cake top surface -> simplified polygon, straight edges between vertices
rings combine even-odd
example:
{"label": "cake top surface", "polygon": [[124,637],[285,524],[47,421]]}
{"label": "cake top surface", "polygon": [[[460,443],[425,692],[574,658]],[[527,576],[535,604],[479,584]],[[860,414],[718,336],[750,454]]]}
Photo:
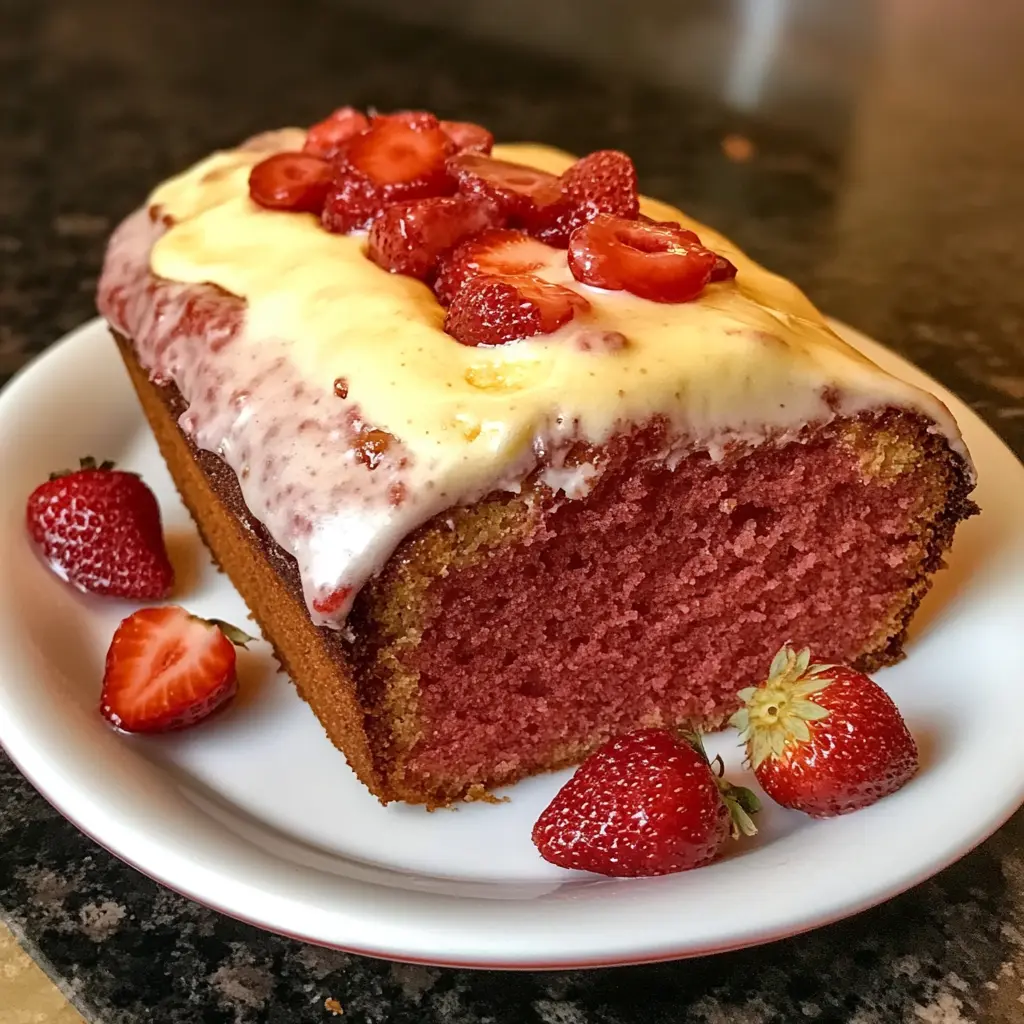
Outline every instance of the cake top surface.
{"label": "cake top surface", "polygon": [[[775,423],[802,423],[815,417],[803,399],[820,400],[820,390],[837,385],[852,401],[918,406],[956,439],[956,429],[939,401],[883,372],[840,340],[796,286],[756,264],[720,235],[664,203],[643,197],[640,210],[655,220],[675,220],[698,233],[705,244],[728,257],[739,269],[735,280],[709,285],[694,301],[679,303],[653,302],[624,292],[591,288],[574,280],[563,257],[536,275],[587,294],[600,332],[619,332],[627,341],[620,351],[586,350],[590,328],[572,322],[557,332],[487,349],[459,345],[443,330],[444,310],[428,287],[410,276],[386,273],[364,257],[365,235],[326,233],[315,216],[261,209],[248,198],[248,172],[266,153],[242,149],[216,154],[155,190],[149,201],[174,217],[175,225],[154,246],[151,265],[155,274],[179,282],[209,282],[247,300],[249,332],[260,337],[291,338],[290,352],[304,373],[328,383],[343,378],[368,422],[393,434],[442,477],[451,471],[466,479],[491,476],[496,459],[514,461],[529,450],[539,427],[556,422],[577,423],[585,438],[601,442],[621,423],[643,423],[655,414],[685,412],[685,429],[698,442],[710,441],[724,429],[741,434]],[[570,155],[548,147],[519,144],[494,147],[494,156],[561,174],[574,160]]]}
{"label": "cake top surface", "polygon": [[[267,451],[268,418],[252,400],[224,426],[227,398],[200,403],[202,366],[194,354],[158,368],[140,351],[151,372],[173,378],[201,421],[184,423],[200,445],[222,454],[238,473],[247,502],[278,542],[298,558],[314,619],[337,625],[358,588],[412,529],[441,510],[500,488],[515,490],[538,465],[558,468],[558,452],[577,440],[599,444],[620,430],[663,416],[686,450],[707,449],[717,458],[731,444],[782,438],[811,423],[893,405],[920,411],[965,455],[955,421],[938,399],[887,374],[841,341],[797,287],[760,267],[719,234],[664,203],[641,197],[640,212],[655,221],[673,221],[697,233],[704,246],[728,258],[738,271],[733,279],[710,283],[690,302],[661,302],[590,286],[574,278],[562,248],[532,274],[585,297],[590,309],[552,332],[490,347],[461,344],[445,330],[445,311],[427,284],[403,273],[389,273],[366,257],[366,232],[330,233],[315,214],[261,208],[249,197],[250,172],[268,153],[301,149],[305,132],[286,128],[251,145],[216,153],[154,190],[147,206],[170,224],[148,240],[148,268],[160,280],[188,285],[212,285],[244,300],[244,328],[216,357],[220,379],[257,379],[273,360],[292,390],[265,393],[263,410],[275,407],[276,432],[291,435],[273,448],[277,462],[305,475],[304,532],[279,525],[297,510],[278,492],[270,508],[266,483],[248,479],[253,453]],[[561,174],[575,158],[545,146],[518,144],[494,147],[493,157]],[[345,406],[362,442],[346,447],[343,431],[315,430],[317,454],[301,436],[305,423],[324,422],[321,398],[336,414]],[[573,497],[587,489],[578,472],[546,481]],[[310,484],[309,471],[326,472],[330,463],[331,487]],[[345,595],[325,604],[323,594]],[[333,441],[338,452],[321,451]]]}

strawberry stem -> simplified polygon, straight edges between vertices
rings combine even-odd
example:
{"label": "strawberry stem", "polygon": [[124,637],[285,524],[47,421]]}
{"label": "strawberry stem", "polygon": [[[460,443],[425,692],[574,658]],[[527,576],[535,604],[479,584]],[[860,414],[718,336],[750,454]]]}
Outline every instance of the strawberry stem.
{"label": "strawberry stem", "polygon": [[721,755],[716,755],[713,760],[709,759],[702,740],[702,734],[698,728],[679,728],[676,735],[695,749],[708,764],[718,786],[722,799],[730,813],[732,838],[737,839],[740,835],[753,836],[758,830],[751,817],[761,809],[761,804],[754,792],[747,788],[730,783],[724,777],[725,765]]}
{"label": "strawberry stem", "polygon": [[248,643],[258,639],[246,633],[238,627],[219,619],[202,620],[219,629],[231,643],[238,647],[247,648]]}

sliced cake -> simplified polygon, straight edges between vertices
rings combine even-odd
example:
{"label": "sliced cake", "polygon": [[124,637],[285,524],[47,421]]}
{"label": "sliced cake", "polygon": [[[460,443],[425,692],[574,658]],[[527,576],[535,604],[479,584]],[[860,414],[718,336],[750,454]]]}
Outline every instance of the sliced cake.
{"label": "sliced cake", "polygon": [[380,799],[442,805],[582,758],[608,737],[644,726],[722,726],[783,642],[813,647],[817,658],[874,668],[899,659],[908,624],[962,519],[972,513],[973,470],[955,423],[938,399],[889,375],[844,344],[796,287],[760,268],[719,235],[664,204],[640,197],[629,157],[608,150],[581,159],[531,144],[493,147],[486,131],[413,112],[370,118],[346,108],[309,131],[278,131],[212,156],[162,186],[119,227],[110,245],[98,296],[168,467],[209,548],[241,593],[304,698],[367,787]]}

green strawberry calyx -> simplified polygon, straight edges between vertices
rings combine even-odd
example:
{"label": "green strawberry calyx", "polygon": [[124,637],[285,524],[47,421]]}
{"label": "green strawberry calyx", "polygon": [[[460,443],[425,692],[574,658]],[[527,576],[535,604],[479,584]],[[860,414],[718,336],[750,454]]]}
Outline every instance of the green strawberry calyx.
{"label": "green strawberry calyx", "polygon": [[767,680],[759,686],[742,689],[737,694],[744,704],[730,719],[730,723],[739,730],[740,740],[746,747],[749,764],[755,770],[769,758],[782,758],[789,749],[812,740],[809,724],[827,718],[830,712],[810,698],[826,689],[833,680],[822,673],[835,666],[810,663],[810,652],[806,647],[797,653],[790,644],[786,642],[773,659]]}
{"label": "green strawberry calyx", "polygon": [[722,799],[730,813],[732,838],[737,839],[740,835],[751,836],[756,835],[758,830],[751,817],[761,809],[761,804],[754,792],[747,788],[731,783],[724,778],[725,765],[723,760],[719,754],[713,760],[709,759],[704,746],[701,733],[696,729],[680,731],[679,736],[701,756],[708,765],[714,777]]}

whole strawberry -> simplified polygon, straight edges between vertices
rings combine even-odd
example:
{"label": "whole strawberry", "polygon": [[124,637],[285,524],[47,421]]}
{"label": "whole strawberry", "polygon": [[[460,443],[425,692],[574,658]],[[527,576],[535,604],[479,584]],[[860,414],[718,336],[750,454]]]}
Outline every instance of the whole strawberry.
{"label": "whole strawberry", "polygon": [[746,705],[731,718],[746,746],[748,760],[765,792],[781,805],[819,817],[829,817],[860,809],[898,790],[919,770],[917,746],[892,698],[864,674],[840,665],[811,665],[807,648],[797,653],[787,643],[775,656],[766,682],[738,693]]}
{"label": "whole strawberry", "polygon": [[181,729],[195,724],[232,699],[238,690],[235,646],[244,646],[253,639],[238,628],[217,620],[204,620],[177,606],[140,609],[122,621],[112,639],[106,658],[100,709],[105,719],[124,731],[150,733]]}
{"label": "whole strawberry", "polygon": [[138,599],[159,599],[169,594],[175,577],[163,539],[159,507],[153,494],[136,474],[113,469],[113,463],[85,458],[77,470],[54,474],[32,492],[27,502],[26,517],[28,531],[55,573],[74,587],[97,594]]}
{"label": "whole strawberry", "polygon": [[562,867],[626,877],[660,875],[702,866],[715,858],[729,837],[757,832],[748,814],[758,810],[756,798],[748,791],[733,787],[717,776],[699,744],[682,741],[666,730],[652,729],[639,731],[611,740],[586,759],[537,820],[531,836],[543,858]]}

